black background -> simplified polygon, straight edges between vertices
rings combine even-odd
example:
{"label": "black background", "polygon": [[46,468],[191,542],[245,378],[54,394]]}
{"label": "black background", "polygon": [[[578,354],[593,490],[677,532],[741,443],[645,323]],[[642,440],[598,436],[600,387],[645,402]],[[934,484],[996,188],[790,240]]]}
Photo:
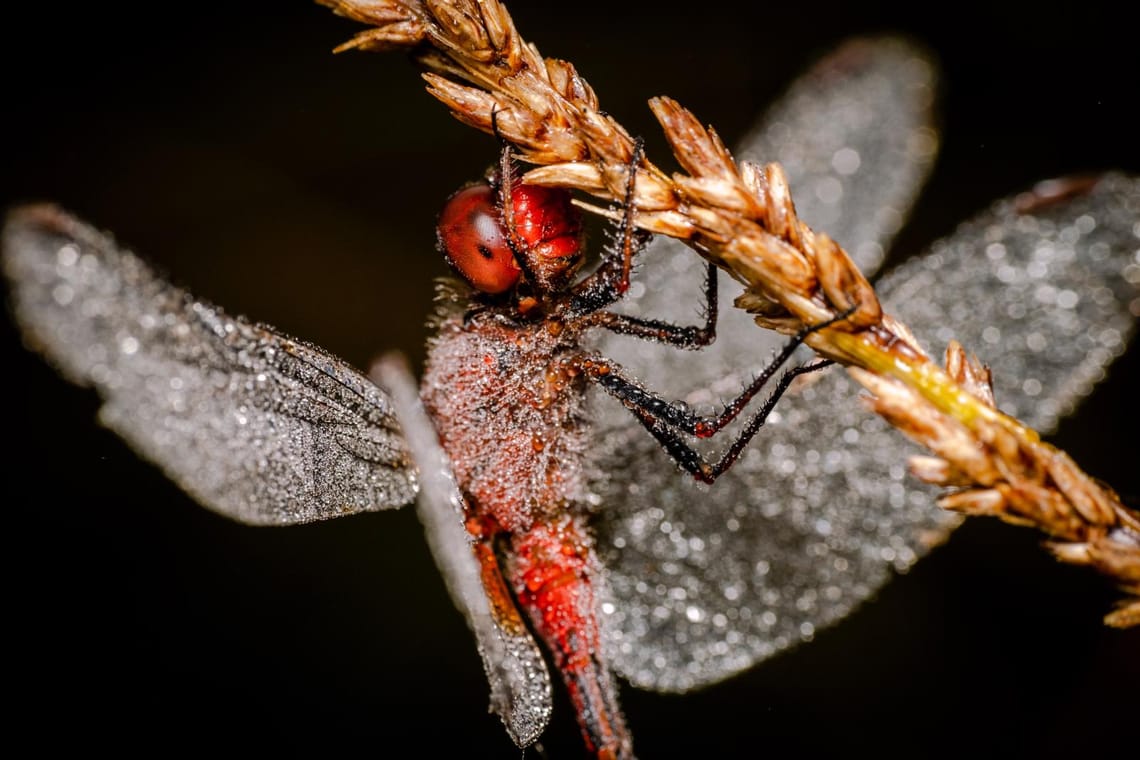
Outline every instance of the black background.
{"label": "black background", "polygon": [[[37,746],[153,750],[187,747],[392,754],[399,745],[419,752],[519,757],[495,717],[486,714],[486,685],[469,634],[447,599],[411,509],[283,530],[245,528],[201,509],[93,421],[93,394],[70,387],[20,347],[9,321],[0,326],[7,393],[5,469],[9,738],[35,741]],[[361,367],[381,349],[398,348],[420,360],[433,277],[446,272],[433,247],[433,217],[443,197],[494,160],[494,142],[445,116],[402,55],[330,54],[357,27],[304,0],[205,4],[45,3],[5,21],[2,203],[51,198],[117,235],[203,297],[324,346]],[[819,754],[856,750],[913,756],[1093,754],[1123,747],[1140,708],[1140,635],[1106,630],[1099,621],[1115,593],[1093,573],[1053,563],[1032,532],[976,520],[863,609],[810,644],[709,690],[667,697],[625,688],[624,702],[640,756]],[[914,252],[990,201],[1054,175],[1111,168],[1140,171],[1137,114],[1140,79],[1132,24],[1096,2],[1067,4],[1063,13],[1040,5],[875,3],[857,9],[838,4],[583,2],[514,3],[517,23],[545,54],[572,59],[620,121],[650,138],[650,157],[668,160],[643,101],[656,94],[672,94],[732,140],[805,64],[850,34],[895,29],[926,43],[943,61],[943,149],[935,173],[895,251]],[[1054,439],[1090,471],[1126,493],[1140,494],[1135,398],[1140,364],[1135,348]],[[578,757],[581,751],[571,713],[560,693],[544,745],[551,758]]]}

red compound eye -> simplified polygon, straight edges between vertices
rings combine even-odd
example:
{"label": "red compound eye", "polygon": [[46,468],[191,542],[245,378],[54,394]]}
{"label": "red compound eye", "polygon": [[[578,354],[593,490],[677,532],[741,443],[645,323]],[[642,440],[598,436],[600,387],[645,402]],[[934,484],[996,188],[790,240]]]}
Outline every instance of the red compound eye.
{"label": "red compound eye", "polygon": [[446,203],[437,223],[437,239],[450,265],[473,287],[486,294],[500,294],[510,289],[518,282],[521,272],[515,261],[500,220],[500,213],[496,206],[495,192],[488,184],[470,186],[455,193]]}

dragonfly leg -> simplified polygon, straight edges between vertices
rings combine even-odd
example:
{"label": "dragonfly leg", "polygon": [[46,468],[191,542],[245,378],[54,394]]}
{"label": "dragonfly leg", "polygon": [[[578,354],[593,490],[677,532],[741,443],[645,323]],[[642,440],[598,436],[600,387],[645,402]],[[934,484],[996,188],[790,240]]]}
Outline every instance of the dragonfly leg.
{"label": "dragonfly leg", "polygon": [[582,357],[577,362],[578,369],[626,406],[661,444],[680,466],[699,480],[710,483],[732,466],[745,446],[765,422],[778,401],[796,377],[824,368],[834,362],[823,361],[787,370],[781,376],[776,387],[719,461],[711,464],[681,439],[679,432],[700,438],[710,437],[731,423],[777,372],[809,335],[849,316],[850,311],[826,321],[803,329],[789,340],[780,352],[740,394],[728,404],[720,414],[707,416],[692,414],[685,406],[668,401],[638,385],[607,359],[596,357]]}
{"label": "dragonfly leg", "polygon": [[523,255],[528,245],[520,237],[517,227],[514,208],[513,193],[515,182],[514,152],[511,144],[500,134],[497,123],[498,111],[493,109],[491,116],[492,132],[502,145],[499,162],[497,190],[503,228],[506,234],[507,243],[514,255],[515,262],[529,282],[535,282],[536,278],[527,256]]}
{"label": "dragonfly leg", "polygon": [[627,166],[627,180],[623,202],[623,213],[618,228],[618,244],[608,246],[603,260],[598,269],[575,286],[570,294],[569,311],[577,316],[594,312],[619,300],[628,290],[633,258],[649,238],[636,230],[634,223],[634,197],[636,169],[644,157],[644,143],[641,137],[635,139],[633,152]]}
{"label": "dragonfly leg", "polygon": [[796,377],[816,371],[834,363],[831,359],[793,368],[782,374],[773,393],[765,400],[759,411],[750,419],[745,428],[719,460],[713,463],[707,462],[701,454],[686,444],[672,427],[642,408],[633,408],[633,413],[652,435],[656,438],[679,465],[701,482],[712,483],[735,463],[743,449],[764,424],[780,398]]}
{"label": "dragonfly leg", "polygon": [[596,311],[583,318],[581,324],[587,327],[602,327],[617,333],[662,343],[685,349],[698,349],[712,344],[715,339],[718,314],[718,291],[716,266],[710,263],[707,269],[705,288],[705,324],[700,326],[687,325],[681,326],[659,320],[641,318],[605,311]]}

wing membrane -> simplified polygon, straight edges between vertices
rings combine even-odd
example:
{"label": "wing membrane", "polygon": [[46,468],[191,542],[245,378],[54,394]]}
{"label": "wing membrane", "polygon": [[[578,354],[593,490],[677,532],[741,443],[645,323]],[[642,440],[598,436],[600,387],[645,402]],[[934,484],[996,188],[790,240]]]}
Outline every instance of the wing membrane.
{"label": "wing membrane", "polygon": [[[938,138],[932,124],[935,66],[921,50],[898,38],[854,39],[820,62],[792,85],[784,97],[744,140],[735,155],[759,162],[782,160],[803,220],[842,243],[868,276],[874,272],[931,169]],[[739,356],[763,357],[783,341],[777,334],[757,330],[749,315],[735,309],[722,309],[716,343],[698,356],[617,336],[606,336],[601,350],[619,358],[636,376],[667,395],[690,394],[694,388],[709,388],[713,393],[691,397],[693,403],[708,403],[738,390],[747,378],[739,372]],[[705,264],[684,245],[671,238],[657,237],[640,257],[652,279],[636,279],[624,304],[635,313],[683,323],[697,320]],[[722,272],[720,279],[721,303],[728,303],[743,291],[742,286]],[[624,427],[625,419],[607,421]]]}
{"label": "wing membrane", "polygon": [[[709,489],[690,482],[612,398],[598,397],[600,429],[594,490],[600,504],[599,546],[610,575],[605,638],[617,670],[638,686],[680,692],[727,677],[805,638],[839,618],[949,533],[958,520],[933,506],[932,492],[905,478],[905,462],[916,449],[881,420],[861,412],[854,383],[834,370],[796,397],[788,396],[733,469]],[[1023,215],[1007,200],[884,281],[879,292],[887,306],[937,351],[953,336],[993,365],[1002,407],[1045,432],[1077,402],[1119,350],[1134,321],[1127,312],[1137,286],[1122,273],[1135,263],[1136,180],[1113,176],[1083,198]],[[930,125],[934,66],[907,43],[882,38],[847,44],[798,81],[737,152],[754,160],[785,162],[800,215],[844,244],[868,273],[877,266],[931,166],[938,137]],[[728,309],[719,322],[717,344],[694,354],[607,335],[600,346],[650,387],[711,411],[718,400],[733,396],[750,378],[742,364],[758,361],[782,339],[760,330],[740,310]],[[638,314],[686,322],[696,319],[704,263],[668,239],[644,254],[648,276],[633,284],[630,301]],[[721,291],[728,299],[740,292],[739,285],[722,275]]]}
{"label": "wing membrane", "polygon": [[935,65],[923,51],[902,39],[888,37],[850,40],[797,80],[740,144],[735,156],[759,163],[780,162],[795,193],[797,212],[813,229],[823,230],[842,243],[860,269],[869,274],[877,269],[931,169],[938,145],[938,135],[933,126],[933,107],[936,79]]}
{"label": "wing membrane", "polygon": [[[810,594],[843,596],[843,605],[829,604],[829,619],[836,619],[885,580],[889,564],[878,560],[863,568],[864,533],[882,530],[868,520],[866,529],[853,532],[844,522],[834,532],[848,531],[847,545],[832,558],[843,578],[854,567],[861,586],[838,593],[830,571],[809,559],[822,545],[812,528],[825,529],[826,515],[815,507],[829,488],[844,494],[870,485],[846,481],[861,467],[849,445],[830,450],[823,442],[798,449],[785,430],[763,432],[737,464],[711,489],[702,489],[678,474],[673,463],[612,399],[602,397],[596,490],[604,509],[599,538],[615,598],[605,637],[618,671],[637,685],[679,691],[723,678],[807,635],[793,617],[773,619],[786,604],[810,606],[797,622],[823,624]],[[758,162],[783,162],[802,218],[843,242],[868,274],[876,268],[929,172],[938,144],[932,120],[936,67],[919,49],[897,38],[853,39],[802,76],[741,143],[736,155]],[[608,335],[600,347],[653,389],[701,408],[736,394],[750,378],[746,363],[773,351],[784,339],[758,328],[742,310],[722,309],[716,344],[696,354]],[[704,264],[678,241],[659,237],[642,256],[650,275],[634,282],[627,301],[638,314],[683,322],[696,320]],[[925,526],[941,536],[953,525],[951,517],[930,511],[924,498],[907,508],[894,493],[896,507],[919,511],[900,523]],[[807,416],[807,396],[798,411],[785,398],[776,416],[790,429]],[[722,302],[741,294],[740,284],[721,273]],[[898,562],[905,565],[914,553],[900,544]],[[890,481],[896,484],[902,475],[901,463]],[[803,599],[782,599],[800,589]],[[862,419],[844,421],[857,431]],[[728,440],[740,425],[721,434]]]}
{"label": "wing membrane", "polygon": [[10,281],[14,311],[27,343],[40,351],[73,382],[95,388],[104,400],[99,419],[205,506],[244,523],[286,525],[399,506],[412,500],[415,490],[414,473],[386,393],[335,357],[262,326],[231,317],[165,282],[137,257],[116,247],[110,239],[55,208],[38,205],[11,214],[3,236],[4,269]]}
{"label": "wing membrane", "polygon": [[[607,623],[617,669],[639,686],[679,691],[716,681],[812,635],[817,629],[841,618],[890,578],[892,569],[906,569],[957,522],[933,504],[934,491],[905,477],[905,462],[917,449],[883,421],[864,412],[855,397],[859,388],[843,372],[832,372],[794,398],[789,395],[736,467],[709,489],[690,484],[637,426],[609,436],[603,457],[620,464],[613,478],[599,480],[599,496],[608,510],[600,538],[614,601]],[[932,349],[955,336],[993,367],[998,404],[1046,433],[1083,396],[1125,346],[1140,311],[1140,249],[1135,220],[1140,217],[1140,179],[1108,175],[1084,196],[1022,214],[1014,198],[1000,203],[883,280],[879,291],[889,312],[897,314]]]}
{"label": "wing membrane", "polygon": [[953,337],[988,363],[994,372],[996,401],[1001,409],[1041,432],[1051,431],[1104,376],[1107,365],[1124,351],[1140,314],[1140,226],[1140,178],[1111,174],[1100,178],[1088,192],[1085,180],[1044,182],[1041,188],[1047,194],[1068,186],[1079,194],[1055,203],[1032,192],[999,202],[991,210],[962,225],[952,236],[935,244],[926,255],[907,262],[885,275],[878,286],[888,308],[920,332],[928,347],[940,349]]}
{"label": "wing membrane", "polygon": [[476,639],[491,688],[491,705],[518,746],[525,747],[536,741],[548,723],[552,708],[552,696],[550,678],[538,646],[526,628],[516,632],[506,631],[495,619],[482,581],[480,568],[472,550],[471,539],[462,522],[461,496],[455,483],[450,463],[438,442],[436,433],[420,401],[414,380],[403,361],[395,357],[387,357],[374,365],[371,376],[391,390],[400,420],[404,422],[408,443],[422,472],[422,487],[417,506],[431,550],[456,606],[464,615]]}

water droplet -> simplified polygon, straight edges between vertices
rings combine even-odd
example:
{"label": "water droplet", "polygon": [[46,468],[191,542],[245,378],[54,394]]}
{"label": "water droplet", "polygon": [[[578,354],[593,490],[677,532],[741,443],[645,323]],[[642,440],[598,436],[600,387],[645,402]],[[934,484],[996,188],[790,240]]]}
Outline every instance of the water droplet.
{"label": "water droplet", "polygon": [[861,163],[861,159],[857,150],[849,147],[845,147],[836,151],[832,156],[831,164],[835,171],[842,175],[851,175],[858,171]]}

